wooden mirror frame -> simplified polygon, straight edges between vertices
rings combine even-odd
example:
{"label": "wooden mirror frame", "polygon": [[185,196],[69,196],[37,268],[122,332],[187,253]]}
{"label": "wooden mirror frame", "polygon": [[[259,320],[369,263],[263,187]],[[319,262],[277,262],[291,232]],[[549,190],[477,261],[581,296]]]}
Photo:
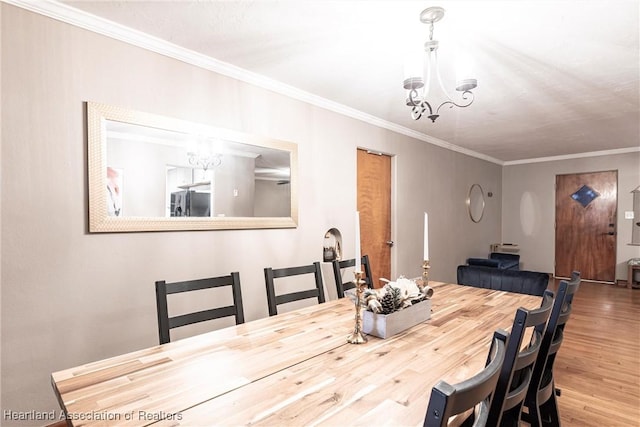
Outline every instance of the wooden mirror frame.
{"label": "wooden mirror frame", "polygon": [[[247,229],[296,228],[298,220],[298,167],[297,144],[290,142],[267,138],[190,122],[168,117],[135,111],[99,103],[87,102],[89,218],[89,233],[114,232],[168,231]],[[106,124],[107,120],[127,123],[189,134],[197,134],[255,146],[287,151],[290,159],[290,208],[290,217],[131,217],[109,216],[107,210],[107,133]]]}

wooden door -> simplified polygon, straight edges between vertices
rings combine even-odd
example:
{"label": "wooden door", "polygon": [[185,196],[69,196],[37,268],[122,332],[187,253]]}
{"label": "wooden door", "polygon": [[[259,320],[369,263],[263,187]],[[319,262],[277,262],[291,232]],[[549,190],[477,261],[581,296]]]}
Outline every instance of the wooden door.
{"label": "wooden door", "polygon": [[616,250],[617,186],[617,171],[600,172],[562,175],[556,175],[556,216],[555,257],[556,261],[555,272],[556,277],[570,277],[572,270],[580,270],[582,279],[615,283]]}
{"label": "wooden door", "polygon": [[391,160],[390,156],[358,149],[357,154],[357,208],[360,213],[361,235],[361,255],[368,255],[372,272],[372,282],[375,287],[380,287],[379,278],[383,277],[391,280],[391,239]]}

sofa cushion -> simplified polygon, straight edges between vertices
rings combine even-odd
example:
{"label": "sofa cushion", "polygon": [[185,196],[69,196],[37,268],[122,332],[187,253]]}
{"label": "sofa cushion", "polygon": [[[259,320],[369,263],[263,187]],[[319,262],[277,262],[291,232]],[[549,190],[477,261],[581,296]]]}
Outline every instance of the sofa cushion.
{"label": "sofa cushion", "polygon": [[467,259],[467,265],[480,266],[496,268],[500,268],[500,261],[496,259],[478,258],[471,258]]}
{"label": "sofa cushion", "polygon": [[519,265],[520,255],[516,254],[504,253],[492,252],[489,257],[490,259],[499,261],[499,268],[506,269],[512,269],[519,270]]}
{"label": "sofa cushion", "polygon": [[489,267],[466,265],[460,265],[457,270],[457,278],[458,284],[470,286],[525,294],[542,296],[548,285],[549,281],[549,276],[547,273],[517,270],[499,269]]}

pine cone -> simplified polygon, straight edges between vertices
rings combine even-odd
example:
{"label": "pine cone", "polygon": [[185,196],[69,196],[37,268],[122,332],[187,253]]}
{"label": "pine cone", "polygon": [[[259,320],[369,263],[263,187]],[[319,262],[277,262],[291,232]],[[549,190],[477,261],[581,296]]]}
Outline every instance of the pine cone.
{"label": "pine cone", "polygon": [[382,305],[381,312],[383,314],[389,314],[394,312],[400,309],[402,305],[402,301],[401,290],[397,288],[388,286],[387,291],[380,301],[381,307]]}

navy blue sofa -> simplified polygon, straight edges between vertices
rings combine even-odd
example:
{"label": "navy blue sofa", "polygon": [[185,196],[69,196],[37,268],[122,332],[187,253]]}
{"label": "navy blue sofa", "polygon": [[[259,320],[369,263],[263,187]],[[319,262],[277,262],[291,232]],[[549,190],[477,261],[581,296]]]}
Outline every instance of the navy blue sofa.
{"label": "navy blue sofa", "polygon": [[467,259],[467,265],[490,267],[501,269],[519,270],[519,262],[520,256],[517,254],[502,253],[492,252],[489,256],[489,258],[471,258]]}
{"label": "navy blue sofa", "polygon": [[519,270],[494,268],[492,267],[468,265],[460,265],[457,269],[457,280],[458,284],[482,288],[534,295],[542,296],[548,286],[550,277],[547,273]]}

